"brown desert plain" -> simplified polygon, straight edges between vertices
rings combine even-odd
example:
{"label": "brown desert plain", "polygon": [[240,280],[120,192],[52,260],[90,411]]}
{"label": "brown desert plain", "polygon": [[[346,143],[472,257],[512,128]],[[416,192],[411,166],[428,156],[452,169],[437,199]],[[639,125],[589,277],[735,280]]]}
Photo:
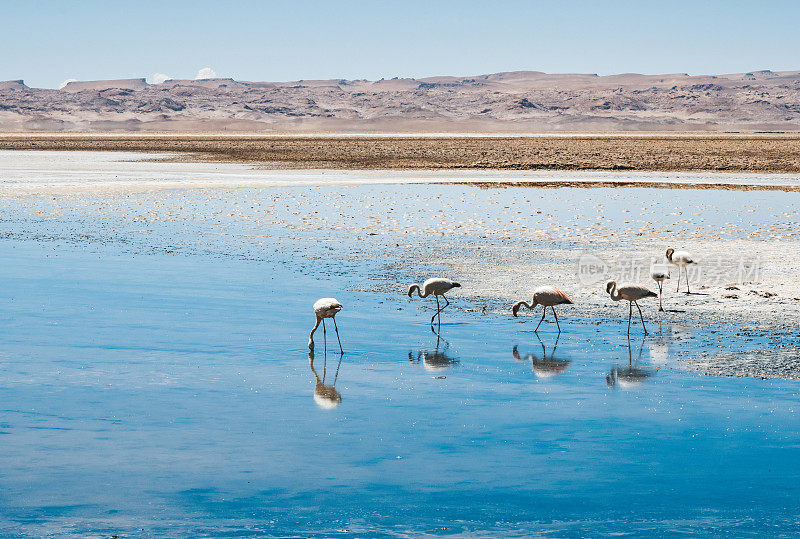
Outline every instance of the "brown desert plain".
{"label": "brown desert plain", "polygon": [[397,170],[446,169],[660,171],[800,172],[800,134],[786,133],[737,134],[715,133],[654,134],[540,135],[535,136],[383,135],[329,135],[195,134],[8,133],[0,135],[0,149],[29,150],[131,151],[153,153],[181,154],[170,158],[176,160],[228,162],[243,162],[275,169],[392,169]]}

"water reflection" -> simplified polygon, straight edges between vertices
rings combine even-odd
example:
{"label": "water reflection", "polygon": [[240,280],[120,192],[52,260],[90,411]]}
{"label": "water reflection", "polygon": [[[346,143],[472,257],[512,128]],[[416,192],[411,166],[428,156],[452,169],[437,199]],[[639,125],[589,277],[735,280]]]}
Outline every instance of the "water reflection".
{"label": "water reflection", "polygon": [[[556,338],[549,359],[547,356],[546,346],[539,336],[537,336],[542,347],[542,356],[540,360],[534,353],[529,353],[524,361],[530,361],[532,365],[532,369],[537,378],[543,379],[552,377],[562,373],[567,369],[571,362],[569,359],[556,359],[554,355],[556,351],[558,342],[558,337]],[[513,357],[516,361],[523,361],[518,351],[518,347],[514,346],[512,353]]]}
{"label": "water reflection", "polygon": [[670,350],[681,341],[688,339],[693,335],[693,329],[681,324],[671,323],[666,323],[659,320],[659,330],[656,338],[648,342],[650,362],[657,367],[661,367],[667,365],[670,360]]}
{"label": "water reflection", "polygon": [[334,408],[340,404],[342,400],[340,393],[335,389],[335,385],[344,353],[340,353],[333,381],[329,386],[325,383],[327,371],[327,351],[324,352],[322,375],[322,379],[315,368],[314,361],[315,356],[313,350],[309,352],[309,362],[311,370],[315,378],[314,400],[317,405],[324,409],[330,409]]}
{"label": "water reflection", "polygon": [[624,388],[632,388],[640,385],[655,374],[651,369],[647,369],[639,366],[644,346],[644,337],[640,344],[636,363],[632,359],[632,349],[630,339],[628,339],[629,362],[628,366],[614,366],[606,376],[606,382],[608,387],[618,386]]}
{"label": "water reflection", "polygon": [[449,342],[445,339],[436,331],[432,327],[432,332],[437,336],[435,349],[431,350],[419,350],[416,353],[409,351],[408,356],[409,362],[416,363],[422,362],[423,366],[428,370],[438,370],[445,369],[459,362],[457,359],[447,354],[447,350],[449,347]]}
{"label": "water reflection", "polygon": [[657,337],[648,343],[650,361],[653,365],[662,366],[668,362],[669,358],[669,352],[670,346],[669,337],[664,335],[662,322],[659,318],[659,329]]}

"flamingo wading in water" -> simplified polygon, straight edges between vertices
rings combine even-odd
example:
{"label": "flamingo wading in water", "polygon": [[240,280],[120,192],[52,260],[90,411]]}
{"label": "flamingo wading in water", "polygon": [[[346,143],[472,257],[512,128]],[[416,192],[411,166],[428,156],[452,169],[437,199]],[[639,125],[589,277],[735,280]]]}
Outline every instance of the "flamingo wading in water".
{"label": "flamingo wading in water", "polygon": [[689,285],[688,270],[687,266],[695,263],[688,251],[676,251],[670,247],[666,252],[666,257],[669,262],[677,267],[678,267],[678,277],[676,291],[677,293],[679,289],[681,270],[682,268],[685,272],[686,278],[687,294],[690,294]]}
{"label": "flamingo wading in water", "polygon": [[662,300],[663,284],[664,280],[670,279],[670,275],[667,267],[662,264],[658,264],[652,263],[650,269],[650,274],[651,278],[657,282],[659,290],[659,310],[660,312],[664,311],[662,304]]}
{"label": "flamingo wading in water", "polygon": [[573,302],[564,292],[553,286],[543,286],[535,289],[531,305],[524,301],[520,301],[514,304],[512,308],[512,312],[515,318],[519,310],[523,306],[529,309],[533,309],[538,305],[542,305],[544,309],[543,315],[534,332],[538,332],[539,327],[545,318],[547,307],[551,307],[554,315],[559,333],[561,332],[554,306],[562,304],[573,304]]}
{"label": "flamingo wading in water", "polygon": [[316,323],[310,334],[308,345],[310,350],[314,350],[314,346],[313,335],[322,321],[323,327],[324,341],[326,347],[326,331],[324,319],[328,318],[333,319],[335,329],[341,352],[343,351],[335,319],[335,315],[343,308],[341,303],[334,298],[321,298],[314,303],[313,307],[316,317]]}
{"label": "flamingo wading in water", "polygon": [[[421,287],[416,283],[409,286],[408,295],[411,298],[415,290],[420,298],[424,298],[432,294],[436,297],[437,305],[437,310],[430,320],[432,325],[435,318],[439,315],[439,324],[441,324],[440,312],[448,306],[449,302],[443,294],[454,288],[461,287],[460,283],[444,278],[431,278],[424,281]],[[440,307],[439,297],[441,296],[444,300],[446,305]]]}
{"label": "flamingo wading in water", "polygon": [[610,295],[612,300],[616,301],[625,300],[629,301],[629,309],[628,334],[630,334],[630,329],[632,314],[632,307],[635,303],[639,312],[645,335],[648,335],[641,310],[638,304],[638,300],[649,297],[655,297],[658,295],[645,287],[637,285],[624,285],[617,287],[616,281],[611,281],[607,283],[606,290]]}

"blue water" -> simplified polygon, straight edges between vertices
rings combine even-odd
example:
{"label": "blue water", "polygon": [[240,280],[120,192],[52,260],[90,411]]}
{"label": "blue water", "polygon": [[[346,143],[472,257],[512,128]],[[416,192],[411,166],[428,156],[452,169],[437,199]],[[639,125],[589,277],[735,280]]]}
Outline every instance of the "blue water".
{"label": "blue water", "polygon": [[[308,278],[280,262],[194,255],[133,254],[116,245],[91,249],[63,243],[0,240],[0,524],[3,535],[238,536],[340,536],[347,530],[357,536],[401,536],[422,534],[553,535],[797,533],[800,504],[798,382],[709,377],[654,361],[651,350],[666,343],[669,356],[693,354],[694,339],[672,339],[670,330],[650,320],[653,335],[644,340],[636,327],[629,345],[624,323],[562,317],[560,339],[551,323],[542,324],[541,341],[531,332],[537,320],[445,310],[439,338],[428,327],[431,303],[352,290],[352,275]],[[337,319],[346,354],[341,359],[331,331],[326,352],[318,334],[314,370],[342,399],[329,410],[314,401],[316,381],[306,346],[314,299],[333,294],[346,306]],[[625,384],[625,372],[640,373],[639,385]]]}

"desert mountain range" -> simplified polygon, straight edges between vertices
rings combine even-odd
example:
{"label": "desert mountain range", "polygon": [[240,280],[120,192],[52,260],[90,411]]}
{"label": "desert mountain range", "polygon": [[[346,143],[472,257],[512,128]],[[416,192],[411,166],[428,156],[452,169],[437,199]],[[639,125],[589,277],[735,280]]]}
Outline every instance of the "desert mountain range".
{"label": "desert mountain range", "polygon": [[531,70],[465,77],[401,78],[376,80],[305,80],[290,82],[247,82],[222,78],[199,80],[169,80],[159,84],[149,84],[143,79],[72,82],[58,90],[27,87],[22,80],[0,82],[0,131],[364,131],[425,131],[432,132],[487,131],[491,132],[632,130],[800,130],[800,71],[778,72],[765,71],[713,76],[623,74],[608,76],[588,74],[548,74]]}

